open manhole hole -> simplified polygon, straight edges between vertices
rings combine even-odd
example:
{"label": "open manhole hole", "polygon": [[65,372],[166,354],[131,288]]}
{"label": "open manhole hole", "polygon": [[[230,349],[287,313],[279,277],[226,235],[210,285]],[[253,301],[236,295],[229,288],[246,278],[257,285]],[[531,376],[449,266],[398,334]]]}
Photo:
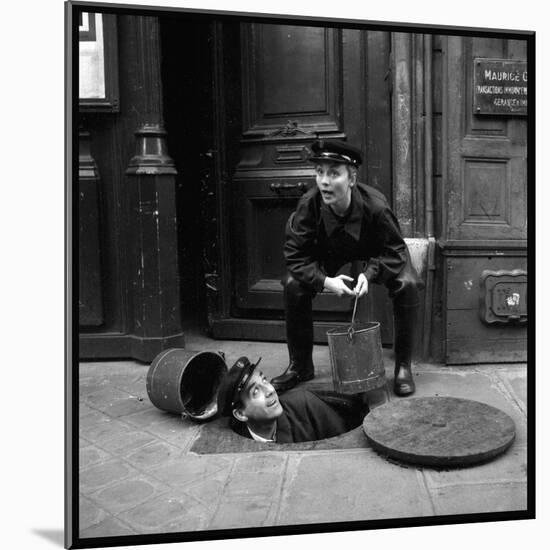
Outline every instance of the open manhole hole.
{"label": "open manhole hole", "polygon": [[295,450],[299,451],[310,450],[325,450],[359,448],[366,448],[368,444],[361,428],[366,411],[360,396],[350,395],[344,395],[328,390],[313,390],[312,392],[332,408],[343,421],[345,427],[342,434],[330,438],[298,443],[264,443],[255,441],[238,433],[233,429],[236,422],[227,417],[216,418],[201,427],[200,433],[190,450],[199,454],[238,453],[245,453],[269,450],[278,450],[282,451]]}
{"label": "open manhole hole", "polygon": [[299,443],[261,443],[238,434],[232,429],[229,417],[219,417],[217,409],[217,393],[222,380],[228,370],[223,354],[215,352],[197,352],[181,349],[169,349],[158,355],[151,364],[147,376],[147,393],[153,405],[162,410],[187,417],[192,421],[201,423],[201,428],[198,436],[191,448],[192,452],[203,454],[224,453],[242,453],[266,450],[295,450],[363,448],[369,446],[361,428],[367,409],[359,395],[345,395],[326,389],[312,389],[311,391],[332,408],[343,421],[344,428],[341,435],[329,438]]}

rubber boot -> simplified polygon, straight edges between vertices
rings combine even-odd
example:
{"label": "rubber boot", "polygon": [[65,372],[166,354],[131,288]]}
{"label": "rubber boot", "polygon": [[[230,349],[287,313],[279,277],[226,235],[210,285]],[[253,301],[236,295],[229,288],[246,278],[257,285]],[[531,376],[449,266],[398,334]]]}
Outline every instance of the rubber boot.
{"label": "rubber boot", "polygon": [[417,323],[417,318],[418,306],[394,306],[394,346],[395,358],[394,381],[394,393],[399,396],[404,396],[411,395],[415,390],[415,384],[413,378],[411,367],[411,360],[414,347]]}
{"label": "rubber boot", "polygon": [[272,379],[271,382],[277,392],[281,393],[294,387],[299,383],[314,379],[314,367],[312,359],[313,343],[313,327],[312,306],[313,292],[289,275],[284,286],[284,292],[286,327],[287,344],[289,353],[289,364],[286,370],[280,375]]}

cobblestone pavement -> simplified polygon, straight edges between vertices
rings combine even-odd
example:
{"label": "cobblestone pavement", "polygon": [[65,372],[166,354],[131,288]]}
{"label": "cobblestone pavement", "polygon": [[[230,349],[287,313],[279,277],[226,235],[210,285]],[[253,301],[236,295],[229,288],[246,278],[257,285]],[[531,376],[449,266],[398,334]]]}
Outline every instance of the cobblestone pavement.
{"label": "cobblestone pavement", "polygon": [[[401,465],[384,459],[367,446],[360,448],[298,450],[197,454],[190,449],[208,423],[199,423],[155,409],[148,398],[145,383],[148,365],[128,361],[86,362],[80,364],[80,404],[79,525],[81,538],[250,527],[521,510],[526,508],[527,439],[526,364],[453,367],[426,364],[416,365],[417,397],[439,395],[474,399],[499,408],[511,416],[516,424],[516,441],[505,454],[488,463],[463,469],[446,471]],[[228,367],[240,356],[262,357],[263,370],[270,377],[279,373],[286,363],[286,345],[249,342],[220,342],[198,337],[189,341],[188,349],[225,351]],[[316,346],[314,354],[317,375],[309,387],[328,387],[331,383],[327,346]],[[385,351],[386,369],[390,370],[391,356]]]}

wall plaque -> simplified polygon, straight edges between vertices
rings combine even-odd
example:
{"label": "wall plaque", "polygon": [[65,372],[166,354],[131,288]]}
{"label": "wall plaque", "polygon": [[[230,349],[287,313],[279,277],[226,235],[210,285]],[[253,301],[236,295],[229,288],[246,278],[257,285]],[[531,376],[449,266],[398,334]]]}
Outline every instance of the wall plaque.
{"label": "wall plaque", "polygon": [[476,115],[527,115],[527,61],[480,58],[474,58],[473,110]]}

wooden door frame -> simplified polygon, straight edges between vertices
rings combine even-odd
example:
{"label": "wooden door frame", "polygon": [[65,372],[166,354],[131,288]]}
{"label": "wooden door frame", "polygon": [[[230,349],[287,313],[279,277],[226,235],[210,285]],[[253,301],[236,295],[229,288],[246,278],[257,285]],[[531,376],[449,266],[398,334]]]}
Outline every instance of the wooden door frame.
{"label": "wooden door frame", "polygon": [[393,183],[393,209],[399,221],[404,237],[413,238],[429,237],[433,231],[429,226],[427,210],[433,211],[433,204],[427,204],[426,195],[430,196],[428,189],[431,185],[431,165],[432,159],[431,136],[431,98],[432,86],[430,57],[431,53],[431,36],[427,35],[406,33],[392,33],[392,60],[392,113]]}

